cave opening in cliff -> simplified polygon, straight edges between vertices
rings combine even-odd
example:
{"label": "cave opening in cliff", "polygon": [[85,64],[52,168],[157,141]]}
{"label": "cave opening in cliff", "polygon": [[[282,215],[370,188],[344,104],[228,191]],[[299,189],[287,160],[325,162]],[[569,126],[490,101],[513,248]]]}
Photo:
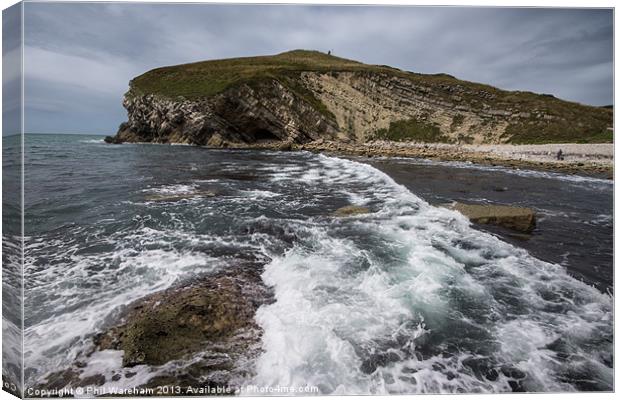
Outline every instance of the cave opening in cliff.
{"label": "cave opening in cliff", "polygon": [[256,142],[275,141],[277,141],[282,140],[272,132],[266,129],[259,128],[255,130],[254,130],[252,134],[253,137]]}

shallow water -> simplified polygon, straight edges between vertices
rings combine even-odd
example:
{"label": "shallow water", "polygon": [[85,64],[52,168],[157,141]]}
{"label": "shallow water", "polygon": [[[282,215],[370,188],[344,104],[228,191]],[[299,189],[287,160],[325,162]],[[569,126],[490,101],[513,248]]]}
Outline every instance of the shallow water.
{"label": "shallow water", "polygon": [[[611,184],[592,180],[574,181],[560,208],[581,215],[573,220],[587,236],[600,235],[599,247],[566,243],[572,252],[561,266],[555,258],[555,249],[540,250],[548,243],[536,235],[522,246],[497,233],[475,230],[461,214],[429,205],[451,197],[460,166],[424,165],[422,169],[396,161],[351,160],[299,152],[209,150],[185,146],[137,145],[106,145],[93,136],[31,135],[26,136],[26,307],[25,356],[27,386],[39,383],[45,374],[70,364],[124,304],[192,277],[223,270],[248,261],[264,266],[263,281],[273,287],[276,302],[260,307],[255,319],[263,331],[261,356],[251,362],[252,374],[239,385],[317,386],[321,393],[382,393],[612,390],[612,298],[580,280],[586,278],[600,289],[611,287],[611,218],[602,224],[581,224],[593,212],[611,216]],[[565,182],[565,176],[521,177],[503,171],[464,169],[470,177],[466,198],[489,195],[480,188],[485,179],[510,181],[510,189],[500,194],[520,205],[516,181],[536,187],[536,209],[549,211],[548,219],[560,218],[544,207],[545,191]],[[184,360],[157,368],[142,366],[122,369],[119,352],[109,351],[93,353],[88,368],[109,378],[120,371],[137,373],[114,384],[127,387],[142,384],[166,368],[183,368]],[[337,208],[351,204],[369,207],[372,213],[344,219],[330,216]],[[585,274],[579,259],[600,267],[596,273]],[[414,180],[409,171],[420,173]]]}

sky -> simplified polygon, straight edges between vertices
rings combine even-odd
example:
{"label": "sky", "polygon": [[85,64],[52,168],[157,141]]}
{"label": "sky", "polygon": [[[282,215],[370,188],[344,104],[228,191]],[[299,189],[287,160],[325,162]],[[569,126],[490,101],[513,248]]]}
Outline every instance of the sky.
{"label": "sky", "polygon": [[210,59],[273,54],[295,49],[331,50],[334,55],[373,64],[383,64],[420,73],[447,73],[466,80],[487,83],[507,90],[525,90],[552,94],[563,99],[594,105],[613,104],[613,15],[611,10],[591,9],[401,7],[364,6],[230,5],[110,3],[26,3],[24,12],[25,129],[29,132],[114,134],[119,124],[127,119],[121,101],[130,79],[156,67]]}

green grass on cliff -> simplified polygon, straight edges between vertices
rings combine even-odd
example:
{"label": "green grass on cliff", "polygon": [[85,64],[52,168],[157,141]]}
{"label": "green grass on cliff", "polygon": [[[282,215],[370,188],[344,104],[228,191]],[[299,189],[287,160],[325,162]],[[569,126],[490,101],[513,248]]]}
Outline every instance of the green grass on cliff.
{"label": "green grass on cliff", "polygon": [[307,71],[357,70],[367,68],[365,64],[329,55],[316,51],[308,51],[298,50],[270,56],[249,57],[208,61],[158,68],[137,77],[131,81],[131,89],[138,94],[152,93],[170,97],[200,98],[213,96],[239,83],[252,83],[265,79],[278,79],[285,85],[292,73]]}
{"label": "green grass on cliff", "polygon": [[[426,75],[407,72],[387,66],[365,64],[316,51],[302,50],[295,50],[270,56],[247,57],[208,61],[164,67],[151,70],[133,79],[130,83],[132,94],[155,94],[172,98],[181,96],[189,99],[206,98],[216,95],[231,87],[243,83],[251,84],[266,79],[276,79],[287,87],[303,71],[318,72],[354,72],[358,71],[387,73],[439,87],[454,82],[464,82],[445,74]],[[476,86],[480,90],[493,87],[472,83],[467,84]]]}
{"label": "green grass on cliff", "polygon": [[[594,142],[613,142],[612,133],[606,129],[612,126],[613,109],[589,106],[561,100],[552,96],[520,91],[506,91],[488,85],[460,80],[446,74],[423,74],[408,72],[386,66],[365,64],[316,51],[295,50],[275,55],[206,61],[154,69],[133,79],[130,83],[129,95],[153,94],[170,98],[198,99],[211,97],[240,84],[254,85],[263,81],[275,79],[312,105],[318,111],[330,117],[334,117],[326,106],[309,91],[299,80],[299,74],[304,71],[321,72],[363,72],[384,73],[406,79],[427,90],[437,99],[463,106],[475,113],[485,109],[509,110],[532,113],[532,118],[512,118],[506,132],[506,139],[513,143]],[[432,131],[414,126],[408,126],[403,122],[387,129],[384,135],[397,137],[430,138]],[[434,135],[439,139],[446,139],[445,135]],[[553,116],[548,120],[542,115]],[[456,127],[459,121],[454,121]]]}
{"label": "green grass on cliff", "polygon": [[183,97],[187,99],[209,98],[237,85],[246,84],[252,86],[262,81],[275,79],[305,100],[323,114],[334,119],[332,114],[323,103],[298,81],[299,74],[304,71],[350,71],[367,69],[369,66],[358,62],[329,55],[316,51],[296,50],[272,56],[249,57],[208,61],[158,68],[132,79],[130,93],[135,95],[154,94],[170,98]]}
{"label": "green grass on cliff", "polygon": [[[598,143],[613,142],[613,132],[606,129],[613,126],[613,108],[591,106],[560,100],[551,95],[541,95],[529,92],[505,92],[501,99],[503,103],[522,110],[530,111],[530,116],[510,123],[506,130],[505,135],[511,137],[510,142],[517,144],[536,144],[569,142],[586,143]],[[537,111],[546,116],[536,118],[533,111]]]}
{"label": "green grass on cliff", "polygon": [[447,139],[436,125],[415,119],[408,119],[391,122],[388,129],[381,129],[376,132],[375,137],[376,139],[380,139],[394,141],[410,141],[430,143],[445,142]]}
{"label": "green grass on cliff", "polygon": [[578,143],[609,143],[613,142],[613,131],[607,130],[608,122],[601,119],[594,119],[588,123],[582,123],[575,124],[571,122],[573,120],[561,120],[556,122],[550,123],[544,121],[534,122],[528,121],[509,125],[506,130],[505,134],[510,136],[510,143],[519,144],[537,144],[573,142]]}

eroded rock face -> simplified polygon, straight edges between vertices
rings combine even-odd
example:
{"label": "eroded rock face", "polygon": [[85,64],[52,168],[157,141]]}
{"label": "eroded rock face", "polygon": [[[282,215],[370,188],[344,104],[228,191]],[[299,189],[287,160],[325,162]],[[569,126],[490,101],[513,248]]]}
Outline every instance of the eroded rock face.
{"label": "eroded rock face", "polygon": [[229,89],[213,98],[201,100],[171,99],[150,95],[137,96],[129,93],[125,96],[123,104],[128,113],[128,121],[120,126],[117,135],[108,139],[108,143],[133,142],[179,143],[225,147],[236,144],[250,144],[273,141],[303,144],[319,139],[364,142],[372,138],[378,130],[388,128],[391,122],[414,119],[437,126],[447,135],[455,138],[466,137],[475,142],[498,141],[505,128],[510,112],[487,113],[462,106],[457,98],[445,98],[423,86],[418,86],[405,79],[378,73],[360,72],[338,72],[332,73],[302,72],[297,83],[323,105],[322,109],[275,80],[261,82],[252,86],[244,85]]}
{"label": "eroded rock face", "polygon": [[337,131],[337,125],[332,115],[322,113],[276,80],[260,82],[254,87],[243,85],[228,90],[212,98],[199,101],[173,100],[152,95],[136,96],[125,95],[123,104],[128,113],[128,122],[121,125],[115,141],[130,142],[179,143],[225,147],[230,143],[258,143],[266,141],[278,141],[297,143],[306,143],[322,137],[334,137]]}
{"label": "eroded rock face", "polygon": [[446,205],[446,207],[457,211],[469,218],[473,222],[483,224],[491,224],[505,227],[517,231],[527,233],[531,232],[536,226],[535,212],[529,208],[498,205],[465,204],[457,202],[451,204]]}
{"label": "eroded rock face", "polygon": [[387,129],[392,122],[415,119],[438,127],[445,136],[457,140],[465,138],[472,143],[489,142],[499,142],[512,115],[512,111],[500,110],[487,110],[482,103],[478,109],[463,101],[462,95],[485,96],[478,93],[470,94],[466,88],[458,85],[441,91],[422,85],[418,85],[404,78],[383,73],[359,72],[343,72],[324,74],[313,72],[304,72],[301,76],[302,81],[327,107],[336,117],[341,137],[354,139],[358,142],[365,142],[373,138],[374,133],[381,129]]}

